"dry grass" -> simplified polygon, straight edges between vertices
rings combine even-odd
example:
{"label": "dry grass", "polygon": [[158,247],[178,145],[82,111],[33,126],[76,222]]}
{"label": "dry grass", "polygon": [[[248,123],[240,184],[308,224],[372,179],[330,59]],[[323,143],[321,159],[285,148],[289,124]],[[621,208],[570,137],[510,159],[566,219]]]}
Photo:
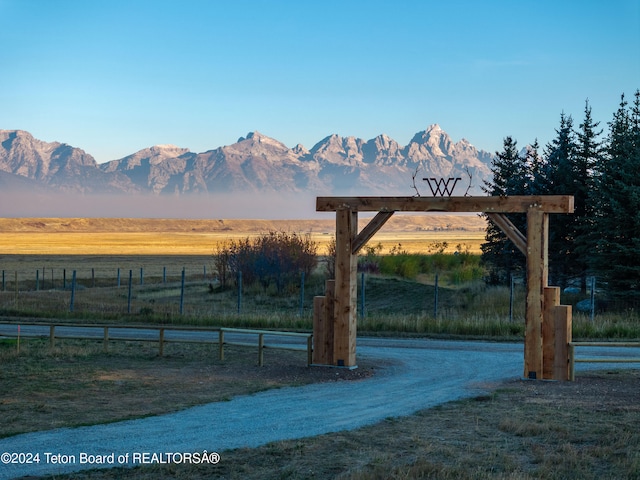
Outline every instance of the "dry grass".
{"label": "dry grass", "polygon": [[45,339],[22,339],[19,352],[16,340],[0,340],[0,419],[0,437],[67,426],[101,423],[172,412],[200,404],[228,400],[234,396],[286,385],[301,385],[314,382],[362,377],[371,371],[367,366],[359,372],[344,370],[337,377],[335,370],[306,367],[306,352],[269,350],[265,356],[265,366],[257,367],[257,348],[230,346],[225,347],[225,361],[219,361],[217,345],[167,344],[163,356],[159,358],[157,344],[142,342],[111,342],[108,353],[104,352],[100,341],[60,340],[52,350]]}
{"label": "dry grass", "polygon": [[[324,253],[329,240],[335,233],[335,220],[184,220],[87,218],[81,219],[66,219],[44,218],[39,219],[1,218],[0,223],[0,252],[9,255],[211,255],[216,244],[234,238],[244,238],[271,231],[287,231],[308,234],[320,245],[320,251]],[[426,252],[430,243],[446,241],[454,248],[459,243],[468,245],[471,252],[477,252],[484,237],[485,221],[475,215],[451,215],[429,214],[425,215],[398,215],[390,220],[374,238],[375,243],[381,242],[388,250],[399,242],[409,252]],[[368,222],[368,218],[361,218],[360,229]]]}

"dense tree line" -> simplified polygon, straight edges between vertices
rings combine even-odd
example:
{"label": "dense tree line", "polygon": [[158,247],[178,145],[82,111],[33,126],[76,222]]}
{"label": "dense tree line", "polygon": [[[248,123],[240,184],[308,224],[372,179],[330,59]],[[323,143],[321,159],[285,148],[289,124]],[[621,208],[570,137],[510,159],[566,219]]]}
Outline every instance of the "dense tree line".
{"label": "dense tree line", "polygon": [[[574,195],[576,211],[571,215],[554,214],[550,216],[549,255],[549,283],[563,287],[575,285],[586,291],[588,276],[595,275],[606,290],[609,298],[617,307],[632,308],[640,307],[640,90],[635,93],[632,105],[622,95],[619,107],[608,124],[608,132],[603,136],[604,129],[593,119],[589,101],[585,103],[583,121],[575,128],[572,116],[562,113],[555,137],[540,154],[537,141],[519,152],[516,140],[509,136],[504,139],[502,152],[496,152],[492,167],[493,179],[485,184],[484,191],[489,195]],[[489,221],[481,254],[489,272],[489,281],[502,284],[511,274],[522,272],[525,264],[524,257],[497,227]],[[513,214],[508,217],[526,235],[526,221],[523,214]]]}

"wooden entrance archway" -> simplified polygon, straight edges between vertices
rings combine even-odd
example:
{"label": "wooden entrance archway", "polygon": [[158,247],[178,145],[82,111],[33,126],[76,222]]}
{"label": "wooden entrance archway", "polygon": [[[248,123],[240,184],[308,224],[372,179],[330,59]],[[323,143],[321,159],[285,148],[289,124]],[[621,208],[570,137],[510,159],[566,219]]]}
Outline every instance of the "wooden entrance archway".
{"label": "wooden entrance archway", "polygon": [[[568,344],[571,340],[571,307],[559,304],[560,288],[548,286],[548,255],[549,213],[574,213],[573,196],[510,196],[506,197],[317,197],[316,211],[336,211],[336,253],[335,280],[328,281],[325,296],[314,298],[314,343],[313,364],[356,367],[357,275],[357,253],[396,212],[481,212],[486,214],[526,256],[527,289],[526,300],[524,356],[524,378],[568,380]],[[505,213],[527,213],[527,235],[523,234],[506,218]],[[358,212],[379,212],[361,231],[357,232]]]}

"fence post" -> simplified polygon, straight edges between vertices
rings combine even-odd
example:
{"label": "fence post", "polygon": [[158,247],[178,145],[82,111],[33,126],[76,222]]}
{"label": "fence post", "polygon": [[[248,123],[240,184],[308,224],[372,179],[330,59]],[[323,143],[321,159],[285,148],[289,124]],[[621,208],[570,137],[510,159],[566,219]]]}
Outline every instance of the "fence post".
{"label": "fence post", "polygon": [[220,361],[224,361],[224,332],[221,328],[221,330],[219,330],[219,359]]}
{"label": "fence post", "polygon": [[595,313],[595,285],[596,281],[595,276],[592,276],[591,279],[591,319],[592,323],[594,321]]}
{"label": "fence post", "polygon": [[117,268],[117,287],[120,288],[121,284],[121,277],[120,268]]}
{"label": "fence post", "polygon": [[140,269],[140,284],[141,286],[144,285],[144,269],[142,266]]}
{"label": "fence post", "polygon": [[55,344],[55,325],[51,325],[50,328],[50,348],[54,348]]}
{"label": "fence post", "polygon": [[513,316],[514,298],[514,278],[512,273],[510,273],[510,292],[509,313],[509,320],[512,324],[513,320]]}
{"label": "fence post", "polygon": [[36,272],[36,291],[39,291],[39,269],[37,269]]}
{"label": "fence post", "polygon": [[166,266],[164,266],[163,269],[163,284],[167,283],[166,282]]}
{"label": "fence post", "polygon": [[75,296],[76,284],[76,270],[73,270],[72,277],[71,293],[70,306],[70,313],[73,313],[74,309]]}
{"label": "fence post", "polygon": [[130,314],[131,312],[132,289],[132,270],[130,270],[129,273],[128,295],[128,300],[127,313]]}
{"label": "fence post", "polygon": [[181,281],[181,288],[180,305],[179,310],[180,314],[183,314],[184,310],[184,301],[185,281],[185,270],[184,266],[182,270]]}
{"label": "fence post", "polygon": [[4,292],[6,291],[5,282],[5,270],[2,270],[2,291]]}
{"label": "fence post", "polygon": [[264,338],[264,334],[260,333],[259,336],[259,343],[258,347],[259,353],[258,364],[261,368],[263,366],[263,362]]}
{"label": "fence post", "polygon": [[17,302],[18,298],[19,291],[18,280],[18,273],[19,272],[15,271],[15,277],[14,281],[15,285],[15,297],[14,301]]}
{"label": "fence post", "polygon": [[63,271],[63,290],[66,290],[66,268],[64,268]]}
{"label": "fence post", "polygon": [[109,333],[109,327],[107,326],[104,327],[103,345],[103,349],[105,353],[108,351]]}
{"label": "fence post", "polygon": [[365,319],[365,273],[361,271],[361,300],[360,315],[361,319]]}
{"label": "fence post", "polygon": [[43,267],[43,271],[41,283],[41,289],[43,290],[45,289],[45,285],[46,269],[47,268]]}
{"label": "fence post", "polygon": [[93,268],[91,269],[92,281],[92,288],[95,288],[96,283],[95,282],[95,268]]}
{"label": "fence post", "polygon": [[206,278],[206,265],[203,265],[203,280],[206,280],[207,276]]}
{"label": "fence post", "polygon": [[159,335],[159,356],[163,357],[164,345],[164,328],[160,328]]}
{"label": "fence post", "polygon": [[238,282],[237,303],[237,311],[239,315],[241,313],[242,297],[242,273],[240,270],[238,273],[238,279],[237,284]]}
{"label": "fence post", "polygon": [[303,316],[304,302],[304,293],[305,277],[305,273],[303,270],[301,273],[300,299],[300,309],[299,316],[301,317]]}
{"label": "fence post", "polygon": [[434,319],[437,319],[438,309],[438,283],[439,277],[438,279],[438,274],[435,275],[434,296]]}

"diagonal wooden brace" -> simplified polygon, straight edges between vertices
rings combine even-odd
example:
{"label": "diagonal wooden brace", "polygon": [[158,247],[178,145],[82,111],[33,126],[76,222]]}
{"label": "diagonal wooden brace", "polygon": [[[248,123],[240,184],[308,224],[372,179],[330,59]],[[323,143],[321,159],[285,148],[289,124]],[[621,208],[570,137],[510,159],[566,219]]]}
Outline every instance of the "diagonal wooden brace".
{"label": "diagonal wooden brace", "polygon": [[526,238],[508,218],[503,213],[491,213],[487,212],[486,215],[493,223],[501,229],[520,251],[525,255],[527,255],[527,245]]}

